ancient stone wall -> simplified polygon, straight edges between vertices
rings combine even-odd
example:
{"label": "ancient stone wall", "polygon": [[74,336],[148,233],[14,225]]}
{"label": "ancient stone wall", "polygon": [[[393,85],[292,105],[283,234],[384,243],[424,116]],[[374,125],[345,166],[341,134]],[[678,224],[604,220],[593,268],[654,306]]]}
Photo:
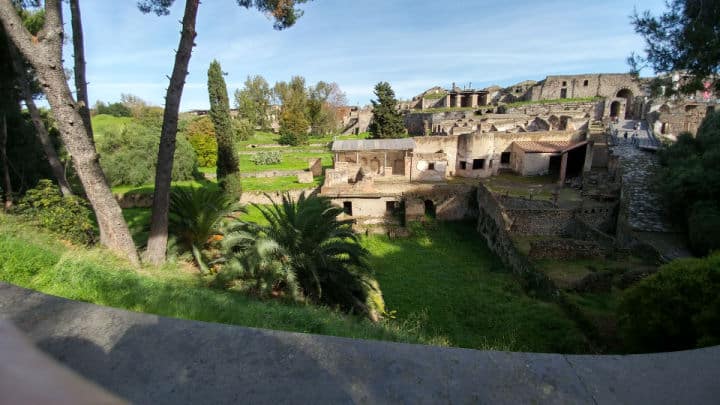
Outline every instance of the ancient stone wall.
{"label": "ancient stone wall", "polygon": [[[640,84],[631,74],[582,74],[580,75],[565,75],[547,76],[546,79],[536,85],[532,91],[532,100],[541,100],[567,98],[581,98],[598,97],[615,98],[618,92],[624,89],[629,89],[633,97],[643,96],[644,92],[641,91]],[[563,97],[563,89],[565,89],[565,96]]]}
{"label": "ancient stone wall", "polygon": [[684,132],[688,132],[696,136],[697,130],[708,112],[716,108],[713,104],[695,102],[685,100],[679,101],[667,100],[663,103],[658,103],[651,106],[646,116],[655,133],[659,135],[669,135],[676,136]]}
{"label": "ancient stone wall", "polygon": [[561,239],[543,239],[530,242],[529,258],[536,260],[546,259],[559,260],[594,259],[601,259],[606,257],[608,253],[607,249],[592,241],[563,238]]}
{"label": "ancient stone wall", "polygon": [[508,231],[508,217],[504,214],[503,209],[494,196],[484,185],[480,184],[477,191],[478,213],[478,219],[477,230],[481,235],[489,248],[498,255],[502,262],[512,270],[522,281],[525,287],[547,295],[551,294],[556,288],[546,275],[536,269],[524,254],[519,252]]}
{"label": "ancient stone wall", "polygon": [[564,209],[507,209],[505,212],[511,221],[509,230],[510,234],[526,236],[563,236],[568,234],[573,220],[573,211]]}
{"label": "ancient stone wall", "polygon": [[454,221],[475,218],[477,214],[476,189],[474,186],[453,185],[443,185],[434,187],[418,189],[404,193],[406,221],[424,220],[426,217],[426,203],[430,201],[435,212],[435,216],[438,220],[445,221]]}

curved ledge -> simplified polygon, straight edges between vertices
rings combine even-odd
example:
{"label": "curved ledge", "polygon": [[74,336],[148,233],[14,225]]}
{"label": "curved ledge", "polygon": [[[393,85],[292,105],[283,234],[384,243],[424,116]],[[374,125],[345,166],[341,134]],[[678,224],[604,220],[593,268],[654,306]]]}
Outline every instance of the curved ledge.
{"label": "curved ledge", "polygon": [[10,319],[44,351],[70,368],[109,391],[134,403],[274,403],[281,402],[304,403],[535,403],[716,403],[720,395],[720,346],[692,351],[624,356],[599,356],[495,352],[361,340],[257,329],[160,317],[62,299],[0,282],[0,317]]}

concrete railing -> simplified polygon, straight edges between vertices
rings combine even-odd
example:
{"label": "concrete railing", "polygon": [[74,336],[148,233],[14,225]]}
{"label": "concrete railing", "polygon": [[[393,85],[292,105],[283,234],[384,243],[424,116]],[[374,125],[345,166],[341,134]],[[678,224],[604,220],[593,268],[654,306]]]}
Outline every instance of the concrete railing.
{"label": "concrete railing", "polygon": [[[467,403],[670,404],[716,404],[720,394],[720,347],[681,352],[623,356],[602,356],[496,352],[371,341],[275,331],[160,317],[63,299],[0,283],[0,318],[10,319],[40,349],[92,382],[123,399],[137,404],[240,403]],[[38,375],[34,370],[23,370],[20,363],[8,367],[30,381]],[[1,350],[9,350],[4,336],[0,336],[0,359],[10,359]],[[48,389],[38,380],[37,390]]]}

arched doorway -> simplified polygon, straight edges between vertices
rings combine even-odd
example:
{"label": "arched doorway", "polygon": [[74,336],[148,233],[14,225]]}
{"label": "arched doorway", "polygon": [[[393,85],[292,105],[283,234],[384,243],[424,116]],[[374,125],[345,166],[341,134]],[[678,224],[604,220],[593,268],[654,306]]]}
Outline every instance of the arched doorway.
{"label": "arched doorway", "polygon": [[633,92],[628,89],[621,89],[616,95],[617,98],[624,98],[626,101],[624,116],[625,119],[633,119]]}
{"label": "arched doorway", "polygon": [[619,116],[620,108],[620,102],[618,101],[613,101],[610,106],[610,117],[617,117]]}
{"label": "arched doorway", "polygon": [[436,216],[436,209],[435,205],[432,200],[428,200],[430,199],[424,201],[424,206],[425,216],[429,218],[433,218],[433,220]]}

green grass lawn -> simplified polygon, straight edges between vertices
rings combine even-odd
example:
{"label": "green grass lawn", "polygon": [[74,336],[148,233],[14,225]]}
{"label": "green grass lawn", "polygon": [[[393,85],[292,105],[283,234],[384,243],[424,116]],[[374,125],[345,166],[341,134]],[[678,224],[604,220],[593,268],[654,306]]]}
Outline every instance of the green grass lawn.
{"label": "green grass lawn", "polygon": [[[319,176],[315,177],[313,183],[303,184],[297,182],[297,176],[281,176],[283,177],[260,178],[242,178],[242,187],[243,191],[251,192],[256,191],[268,192],[273,191],[286,191],[300,189],[307,189],[319,187],[324,182],[324,176]],[[140,194],[149,194],[153,192],[154,188],[154,184],[137,186],[129,186],[125,185],[112,187],[113,194],[122,195],[129,193]],[[203,187],[218,188],[216,180],[191,180],[189,181],[179,181],[171,183],[173,188],[192,187],[200,188]]]}
{"label": "green grass lawn", "polygon": [[440,343],[422,335],[410,325],[394,321],[388,321],[374,324],[364,319],[349,316],[321,307],[251,299],[243,295],[210,289],[200,277],[186,269],[188,265],[181,263],[171,263],[159,268],[152,267],[135,270],[124,261],[101,249],[89,249],[69,247],[47,234],[22,224],[16,219],[0,214],[0,280],[56,296],[136,311],[172,317],[272,329],[360,338],[421,343]]}
{"label": "green grass lawn", "polygon": [[95,138],[99,139],[110,133],[115,133],[121,131],[128,123],[132,121],[132,118],[128,117],[117,117],[105,114],[101,114],[92,117],[91,121]]}
{"label": "green grass lawn", "polygon": [[390,239],[385,236],[368,236],[363,239],[363,245],[372,252],[371,263],[376,272],[388,310],[395,310],[398,320],[417,323],[423,333],[447,340],[450,345],[469,348],[553,352],[582,352],[587,350],[582,333],[557,305],[528,297],[521,289],[519,285],[477,235],[472,224],[462,223],[437,223],[429,229],[414,226],[414,236],[404,239]]}
{"label": "green grass lawn", "polygon": [[308,163],[310,159],[317,158],[321,158],[323,167],[331,167],[333,154],[329,152],[317,153],[318,152],[291,151],[279,150],[282,155],[281,163],[269,165],[257,165],[251,161],[252,155],[245,154],[239,155],[240,165],[241,172],[255,172],[273,170],[303,170],[308,169]]}

